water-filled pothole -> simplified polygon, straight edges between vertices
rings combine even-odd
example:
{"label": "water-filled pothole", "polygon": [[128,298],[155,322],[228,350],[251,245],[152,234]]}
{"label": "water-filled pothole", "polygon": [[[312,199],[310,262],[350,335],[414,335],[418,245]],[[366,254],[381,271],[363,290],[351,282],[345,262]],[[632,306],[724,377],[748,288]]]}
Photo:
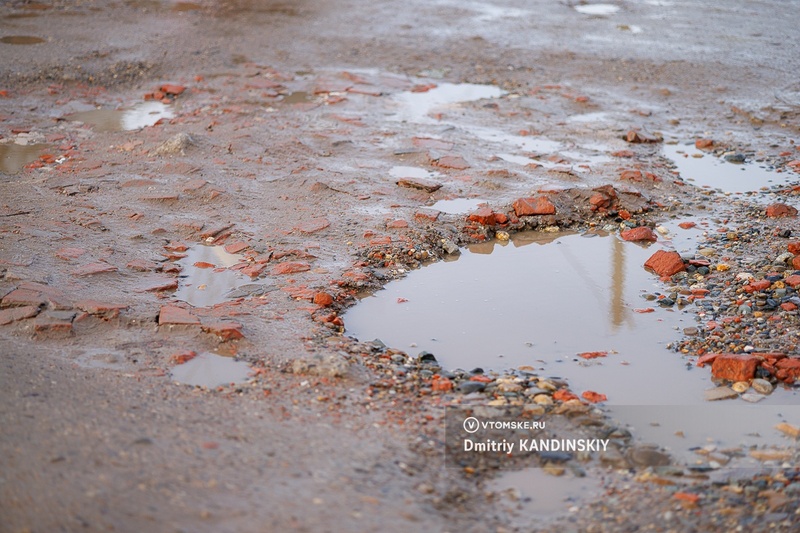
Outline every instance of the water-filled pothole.
{"label": "water-filled pothole", "polygon": [[8,174],[14,174],[20,172],[24,166],[38,159],[39,157],[49,145],[45,144],[40,144],[20,145],[12,143],[0,144],[0,172]]}
{"label": "water-filled pothole", "polygon": [[618,5],[599,3],[597,4],[581,4],[573,6],[576,11],[582,14],[597,16],[609,16],[615,14],[621,9]]}
{"label": "water-filled pothole", "polygon": [[441,83],[435,87],[422,92],[408,91],[398,94],[394,99],[401,107],[393,117],[397,120],[419,123],[434,122],[432,118],[427,115],[432,112],[457,104],[487,99],[497,98],[505,94],[500,88],[490,85]]}
{"label": "water-filled pothole", "polygon": [[13,36],[5,36],[0,39],[0,43],[6,44],[19,45],[31,45],[38,44],[46,42],[46,40],[42,38],[34,36],[15,35]]}
{"label": "water-filled pothole", "polygon": [[249,278],[241,273],[229,269],[229,267],[242,263],[244,260],[241,255],[227,253],[223,246],[214,246],[196,245],[187,250],[186,256],[178,262],[183,268],[179,287],[173,297],[197,307],[206,307],[215,305],[239,296],[236,290],[248,284]]}
{"label": "water-filled pothole", "polygon": [[393,178],[399,179],[402,178],[412,178],[427,179],[439,177],[442,175],[438,172],[418,167],[406,166],[394,166],[389,171],[389,175]]}
{"label": "water-filled pothole", "polygon": [[176,365],[171,372],[171,376],[174,381],[185,384],[210,388],[247,381],[250,368],[246,362],[237,361],[230,357],[225,357],[210,353],[200,353],[186,363]]}
{"label": "water-filled pothole", "polygon": [[82,122],[89,124],[98,132],[130,131],[154,125],[160,120],[174,117],[172,108],[158,101],[141,102],[127,109],[99,109],[71,114],[64,117],[68,120]]}
{"label": "water-filled pothole", "polygon": [[[508,243],[494,241],[468,247],[457,261],[430,265],[362,300],[343,317],[349,334],[363,340],[378,338],[388,345],[411,351],[431,351],[446,369],[506,369],[529,365],[546,375],[567,378],[575,391],[595,390],[606,394],[610,404],[670,404],[702,401],[704,389],[711,386],[707,371],[687,372],[685,365],[664,347],[676,337],[675,329],[694,324],[694,315],[660,307],[642,298],[642,288],[654,293],[663,290],[656,277],[642,267],[655,248],[647,249],[614,236],[587,237],[579,235],[519,233]],[[599,351],[609,352],[606,357],[588,360],[576,354]],[[636,312],[655,308],[653,313]]]}
{"label": "water-filled pothole", "polygon": [[717,189],[725,193],[741,193],[754,192],[779,185],[785,185],[793,181],[798,181],[798,176],[790,173],[779,173],[758,164],[742,161],[741,154],[730,154],[729,159],[733,159],[734,163],[727,160],[697,149],[692,145],[667,144],[663,147],[664,155],[674,162],[681,177],[688,182],[699,187]]}

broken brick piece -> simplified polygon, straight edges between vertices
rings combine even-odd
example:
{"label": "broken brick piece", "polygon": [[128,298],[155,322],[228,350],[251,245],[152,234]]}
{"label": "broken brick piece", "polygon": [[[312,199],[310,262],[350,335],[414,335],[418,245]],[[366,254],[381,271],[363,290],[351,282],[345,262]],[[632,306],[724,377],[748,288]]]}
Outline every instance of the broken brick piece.
{"label": "broken brick piece", "polygon": [[637,227],[622,231],[620,235],[623,240],[634,242],[642,241],[657,242],[657,235],[648,227],[644,226]]}
{"label": "broken brick piece", "polygon": [[712,364],[712,377],[716,379],[723,379],[736,382],[750,380],[755,376],[755,372],[759,362],[758,358],[752,355],[744,354],[722,354],[715,358]]}
{"label": "broken brick piece", "polygon": [[277,275],[298,273],[307,271],[311,268],[309,264],[304,262],[285,262],[277,265],[271,270],[271,275]]}
{"label": "broken brick piece", "polygon": [[552,215],[556,213],[556,208],[549,199],[543,196],[532,198],[518,198],[513,204],[514,211],[517,216]]}
{"label": "broken brick piece", "polygon": [[39,312],[39,306],[30,305],[30,306],[17,307],[6,309],[0,311],[0,325],[6,325],[16,321],[36,316]]}
{"label": "broken brick piece", "polygon": [[188,310],[174,305],[163,305],[160,310],[158,320],[158,325],[199,325],[201,321]]}
{"label": "broken brick piece", "polygon": [[679,253],[674,251],[669,251],[659,250],[654,254],[645,262],[644,266],[650,269],[660,276],[665,277],[671,276],[677,273],[685,270],[685,265]]}
{"label": "broken brick piece", "polygon": [[201,327],[203,331],[214,335],[225,341],[239,339],[244,337],[241,331],[242,325],[235,322],[227,322],[222,321],[204,324]]}

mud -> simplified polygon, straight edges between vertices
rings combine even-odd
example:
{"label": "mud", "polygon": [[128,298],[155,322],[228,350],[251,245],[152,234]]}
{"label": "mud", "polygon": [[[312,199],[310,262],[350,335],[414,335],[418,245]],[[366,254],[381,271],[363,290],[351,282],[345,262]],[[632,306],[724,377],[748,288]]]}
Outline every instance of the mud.
{"label": "mud", "polygon": [[[613,14],[602,4],[534,2],[393,2],[116,1],[3,2],[4,37],[39,36],[46,41],[26,46],[0,42],[0,130],[3,167],[0,177],[0,425],[0,515],[7,530],[139,530],[159,528],[205,531],[302,530],[469,531],[524,529],[563,531],[797,529],[796,470],[766,460],[764,472],[712,483],[703,471],[681,475],[623,462],[587,465],[582,497],[546,516],[496,505],[506,485],[491,486],[496,470],[443,468],[443,405],[507,401],[496,381],[483,392],[465,394],[454,388],[473,375],[443,378],[406,346],[379,346],[346,338],[342,314],[358,308],[356,296],[398,279],[468,262],[472,251],[450,265],[460,246],[488,246],[498,233],[528,230],[595,231],[608,224],[664,225],[681,253],[697,252],[673,225],[690,219],[700,222],[690,235],[749,234],[746,239],[708,242],[729,267],[703,280],[739,288],[735,276],[763,257],[767,264],[786,249],[785,232],[797,231],[795,218],[767,219],[754,197],[795,204],[799,87],[789,74],[799,69],[797,22],[779,2],[623,2]],[[766,165],[789,184],[732,198],[678,176],[660,138],[684,144],[712,137],[715,149],[697,161],[712,161],[728,152],[745,154],[744,168]],[[188,287],[216,287],[216,277],[198,284],[183,254],[202,246],[230,246],[241,259],[242,282],[221,283],[232,290],[192,305],[175,297]],[[175,384],[172,375],[189,353],[213,355],[248,367],[246,379],[200,387]],[[679,399],[687,379],[708,380],[707,368],[683,369],[711,339],[671,330],[684,355],[647,341],[647,353],[663,355]],[[118,116],[129,108],[144,109],[165,84],[173,86],[169,111],[127,128]],[[796,354],[791,334],[737,339],[732,331],[727,345]],[[591,432],[612,422],[566,415],[577,405],[556,402],[545,415]],[[514,201],[546,194],[557,211],[549,215],[515,216]],[[453,213],[437,201],[483,199],[492,213]],[[727,294],[720,288],[702,318],[728,316]],[[99,109],[114,116],[108,128],[68,116]],[[680,279],[637,287],[630,277],[622,290],[660,292]],[[797,332],[796,315],[780,310],[783,330]],[[796,393],[782,387],[764,403]],[[608,365],[579,369],[616,375]],[[593,259],[601,266],[611,258],[604,248]],[[600,391],[606,379],[586,377]],[[616,237],[585,238],[588,246]]]}

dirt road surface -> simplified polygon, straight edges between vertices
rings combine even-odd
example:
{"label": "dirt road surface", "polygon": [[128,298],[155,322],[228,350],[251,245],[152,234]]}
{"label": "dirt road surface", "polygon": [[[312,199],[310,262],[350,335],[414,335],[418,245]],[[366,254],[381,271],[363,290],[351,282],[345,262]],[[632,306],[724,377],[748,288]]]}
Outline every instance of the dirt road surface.
{"label": "dirt road surface", "polygon": [[[658,223],[665,207],[708,202],[697,190],[678,181],[659,151],[661,138],[689,141],[701,138],[764,158],[780,168],[798,158],[795,145],[800,133],[800,19],[793,3],[777,1],[627,1],[604,4],[534,0],[365,2],[359,0],[295,1],[7,1],[0,6],[0,295],[0,531],[321,531],[696,530],[742,526],[750,530],[796,528],[798,506],[761,493],[773,485],[723,494],[706,482],[703,506],[666,484],[637,481],[613,469],[594,474],[602,488],[584,493],[560,513],[520,518],[486,487],[493,473],[444,468],[442,407],[461,397],[413,364],[400,374],[390,364],[407,347],[380,348],[342,336],[341,314],[358,295],[452,252],[452,247],[493,238],[496,230],[603,224],[611,207]],[[175,383],[171,373],[194,354],[232,356],[249,364],[247,379],[210,389]],[[557,210],[532,217],[480,220],[429,209],[437,199],[486,198],[496,213],[514,214],[513,201],[544,192]],[[246,285],[242,292],[191,304],[176,298],[188,283],[209,293]],[[239,276],[231,287],[200,280],[201,273],[232,266]],[[233,254],[195,260],[190,254],[202,245],[226,246]]]}

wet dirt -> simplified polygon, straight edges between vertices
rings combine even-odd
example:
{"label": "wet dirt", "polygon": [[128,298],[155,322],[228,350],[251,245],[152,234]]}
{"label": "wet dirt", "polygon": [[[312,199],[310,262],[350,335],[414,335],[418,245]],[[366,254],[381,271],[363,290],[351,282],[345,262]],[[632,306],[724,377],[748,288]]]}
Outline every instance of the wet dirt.
{"label": "wet dirt", "polygon": [[[773,2],[628,2],[610,17],[579,13],[572,5],[546,2],[411,2],[398,11],[396,3],[337,0],[330,2],[74,2],[2,2],[0,15],[16,35],[43,36],[59,46],[4,46],[0,72],[0,135],[10,140],[29,130],[31,143],[47,143],[54,158],[35,159],[0,187],[0,319],[0,426],[1,514],[10,530],[148,530],[158,523],[169,529],[210,531],[311,530],[462,531],[510,530],[516,519],[482,489],[494,472],[443,470],[441,406],[464,401],[487,403],[495,397],[434,389],[426,371],[400,375],[384,363],[400,355],[341,337],[340,317],[359,291],[375,289],[427,262],[437,263],[411,275],[516,251],[512,243],[484,256],[468,250],[452,265],[439,264],[452,251],[495,233],[459,214],[425,210],[439,200],[480,198],[507,215],[514,200],[550,189],[559,210],[553,223],[585,231],[591,224],[621,223],[615,213],[591,208],[592,188],[612,184],[636,220],[669,227],[677,247],[683,234],[670,224],[690,218],[724,226],[763,227],[761,248],[741,248],[742,253],[773,258],[769,234],[794,228],[795,220],[765,221],[745,209],[750,197],[718,203],[690,184],[678,186],[660,143],[628,143],[629,131],[667,132],[684,143],[704,133],[787,171],[796,155],[797,89],[789,73],[798,72],[800,38],[793,17],[774,17],[786,7]],[[532,520],[534,530],[641,530],[651,527],[704,530],[797,529],[791,474],[750,480],[740,490],[695,478],[666,485],[607,468],[603,486],[553,524]],[[167,246],[176,242],[192,245],[245,243],[256,275],[216,305],[195,307],[172,298],[182,281]],[[172,104],[174,115],[149,127],[98,129],[58,117],[87,109],[113,110],[141,99],[167,82],[188,87]],[[234,355],[253,370],[246,381],[208,391],[173,384],[174,357],[187,352]],[[648,340],[646,357],[657,353],[680,368],[664,370],[679,397],[685,380],[707,380],[708,368],[683,370],[684,358]],[[590,388],[600,390],[619,353],[583,367],[567,357],[535,364],[597,375]],[[437,191],[398,186],[390,169],[399,165],[436,173]],[[610,237],[582,238],[602,271],[614,262]],[[620,291],[627,305],[636,305],[640,280],[649,293],[665,290],[657,279],[632,276]],[[611,305],[595,307],[603,329],[613,323]],[[516,329],[503,324],[483,335],[502,340]],[[169,141],[184,133],[194,141],[171,151]],[[593,284],[600,291],[615,290],[608,273]],[[688,504],[680,489],[699,493],[699,509]],[[316,94],[312,100],[282,106],[282,98]],[[620,180],[625,170],[642,170],[642,181]],[[587,288],[573,304],[595,306]],[[784,315],[786,330],[797,330],[791,314]],[[633,318],[667,318],[667,310]],[[759,405],[787,396],[783,388]]]}
{"label": "wet dirt", "polygon": [[17,45],[31,45],[38,44],[46,42],[46,40],[42,38],[34,36],[16,35],[11,36],[4,36],[0,38],[0,43],[6,44]]}

